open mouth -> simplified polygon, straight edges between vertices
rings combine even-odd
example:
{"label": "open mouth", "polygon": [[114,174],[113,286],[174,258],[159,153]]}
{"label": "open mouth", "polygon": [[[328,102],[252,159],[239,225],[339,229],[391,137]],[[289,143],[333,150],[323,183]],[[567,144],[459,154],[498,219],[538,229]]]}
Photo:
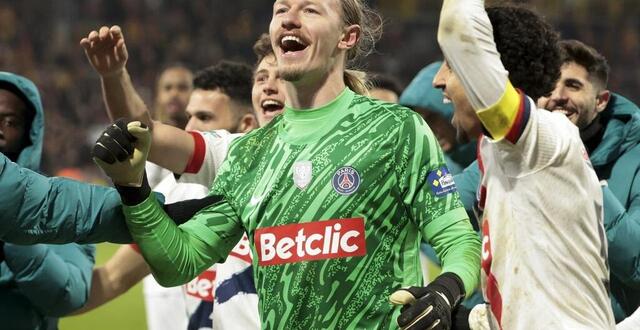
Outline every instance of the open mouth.
{"label": "open mouth", "polygon": [[281,37],[280,42],[280,47],[282,50],[284,55],[292,55],[304,51],[308,47],[308,43],[299,36],[291,35],[286,35]]}
{"label": "open mouth", "polygon": [[265,114],[274,114],[274,115],[283,110],[284,106],[285,105],[281,102],[277,100],[273,99],[267,99],[263,101],[262,100],[261,106]]}

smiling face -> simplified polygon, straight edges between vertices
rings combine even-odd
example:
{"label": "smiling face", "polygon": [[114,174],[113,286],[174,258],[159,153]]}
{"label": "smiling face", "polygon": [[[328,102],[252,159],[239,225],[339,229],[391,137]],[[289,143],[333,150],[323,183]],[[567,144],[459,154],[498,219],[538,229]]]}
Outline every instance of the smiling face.
{"label": "smiling face", "polygon": [[233,105],[230,97],[219,90],[209,90],[197,89],[192,92],[186,111],[188,115],[189,119],[187,124],[185,130],[190,131],[209,131],[223,129],[235,134],[239,123],[233,111]]}
{"label": "smiling face", "polygon": [[581,129],[585,128],[596,118],[599,113],[605,109],[609,98],[609,92],[598,87],[590,78],[589,74],[584,67],[574,62],[569,62],[562,65],[561,72],[561,77],[556,84],[556,86],[550,97],[543,97],[538,100],[538,106],[554,112],[558,112],[564,114],[570,121]]}
{"label": "smiling face", "polygon": [[276,116],[283,112],[286,97],[284,83],[278,73],[278,66],[274,55],[269,55],[264,57],[256,68],[252,90],[252,101],[253,107],[257,115],[258,122],[261,127],[267,125]]}
{"label": "smiling face", "polygon": [[302,80],[310,76],[322,77],[339,65],[344,69],[346,51],[356,45],[359,35],[359,25],[345,27],[342,18],[342,12],[340,0],[276,0],[273,7],[273,15],[270,27],[270,34],[272,45],[278,62],[280,75],[284,80],[294,82]]}
{"label": "smiling face", "polygon": [[442,65],[440,69],[436,74],[433,81],[433,86],[442,90],[445,98],[445,102],[453,102],[454,114],[451,123],[455,128],[458,142],[462,143],[466,143],[474,139],[482,134],[482,126],[465,93],[463,86],[458,78],[445,61]]}

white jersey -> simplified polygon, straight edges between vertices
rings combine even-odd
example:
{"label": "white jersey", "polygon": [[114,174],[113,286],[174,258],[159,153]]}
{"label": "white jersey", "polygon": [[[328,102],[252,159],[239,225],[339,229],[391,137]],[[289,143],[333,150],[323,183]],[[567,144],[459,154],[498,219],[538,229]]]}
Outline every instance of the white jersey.
{"label": "white jersey", "polygon": [[[514,145],[506,139],[496,143],[486,138],[481,139],[479,162],[483,171],[480,199],[485,202],[482,219],[482,285],[485,298],[490,304],[490,323],[494,329],[611,329],[614,324],[607,288],[609,274],[606,261],[607,249],[603,225],[602,193],[597,177],[590,164],[576,127],[563,115],[540,110],[533,110],[521,136]],[[527,98],[528,105],[533,108],[533,102]]]}
{"label": "white jersey", "polygon": [[512,86],[493,38],[493,29],[482,0],[445,0],[440,17],[438,39],[447,62],[461,84],[470,106],[474,109],[488,136],[479,141],[479,164],[484,172],[479,193],[483,235],[481,280],[485,299],[489,304],[488,320],[493,329],[613,329],[614,323],[607,288],[609,276],[606,258],[607,249],[603,225],[602,192],[576,128],[565,116],[535,109],[535,103]]}
{"label": "white jersey", "polygon": [[[221,264],[215,264],[186,285],[170,288],[161,287],[150,274],[143,281],[148,330],[201,329],[259,329],[260,324],[255,286],[253,281],[252,264],[248,240],[245,235],[232,251],[226,261]],[[192,132],[196,146],[193,157],[187,166],[187,171],[176,180],[172,173],[164,177],[153,190],[164,194],[166,204],[184,200],[201,198],[206,196],[220,166],[225,158],[231,142],[242,134],[231,134],[225,131],[215,131],[206,133]]]}

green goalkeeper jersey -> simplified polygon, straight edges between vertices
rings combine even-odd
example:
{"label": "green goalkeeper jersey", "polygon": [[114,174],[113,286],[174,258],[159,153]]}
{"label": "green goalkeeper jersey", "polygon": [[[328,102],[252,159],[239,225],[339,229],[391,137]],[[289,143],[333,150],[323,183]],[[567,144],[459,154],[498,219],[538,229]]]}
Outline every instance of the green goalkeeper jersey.
{"label": "green goalkeeper jersey", "polygon": [[423,238],[434,247],[443,263],[443,271],[455,272],[463,281],[467,292],[472,292],[478,279],[480,243],[468,220],[436,139],[419,115],[403,107],[372,100],[346,89],[333,102],[320,108],[309,110],[288,109],[267,126],[252,132],[234,142],[210,193],[221,196],[221,201],[203,209],[184,225],[176,227],[151,196],[145,202],[125,209],[129,227],[159,282],[164,285],[177,285],[190,280],[212,264],[224,260],[245,231],[252,243],[254,274],[263,329],[329,329],[394,328],[399,309],[388,303],[388,296],[400,287],[422,284],[419,244]]}

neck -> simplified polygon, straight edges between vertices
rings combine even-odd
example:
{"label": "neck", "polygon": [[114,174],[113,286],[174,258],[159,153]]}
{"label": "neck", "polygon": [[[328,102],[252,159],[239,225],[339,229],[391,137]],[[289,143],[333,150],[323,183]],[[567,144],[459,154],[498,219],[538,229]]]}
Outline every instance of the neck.
{"label": "neck", "polygon": [[290,107],[297,109],[311,109],[319,107],[331,102],[344,90],[345,86],[343,69],[336,65],[332,70],[318,77],[304,78],[298,81],[292,82],[287,82],[287,99]]}
{"label": "neck", "polygon": [[603,125],[601,120],[601,116],[599,114],[590,124],[583,129],[580,130],[581,139],[586,148],[588,153],[591,154],[597,147],[600,143],[604,133]]}
{"label": "neck", "polygon": [[580,130],[580,134],[582,141],[586,142],[595,136],[601,131],[602,127],[600,117],[598,114],[591,123],[582,129]]}

